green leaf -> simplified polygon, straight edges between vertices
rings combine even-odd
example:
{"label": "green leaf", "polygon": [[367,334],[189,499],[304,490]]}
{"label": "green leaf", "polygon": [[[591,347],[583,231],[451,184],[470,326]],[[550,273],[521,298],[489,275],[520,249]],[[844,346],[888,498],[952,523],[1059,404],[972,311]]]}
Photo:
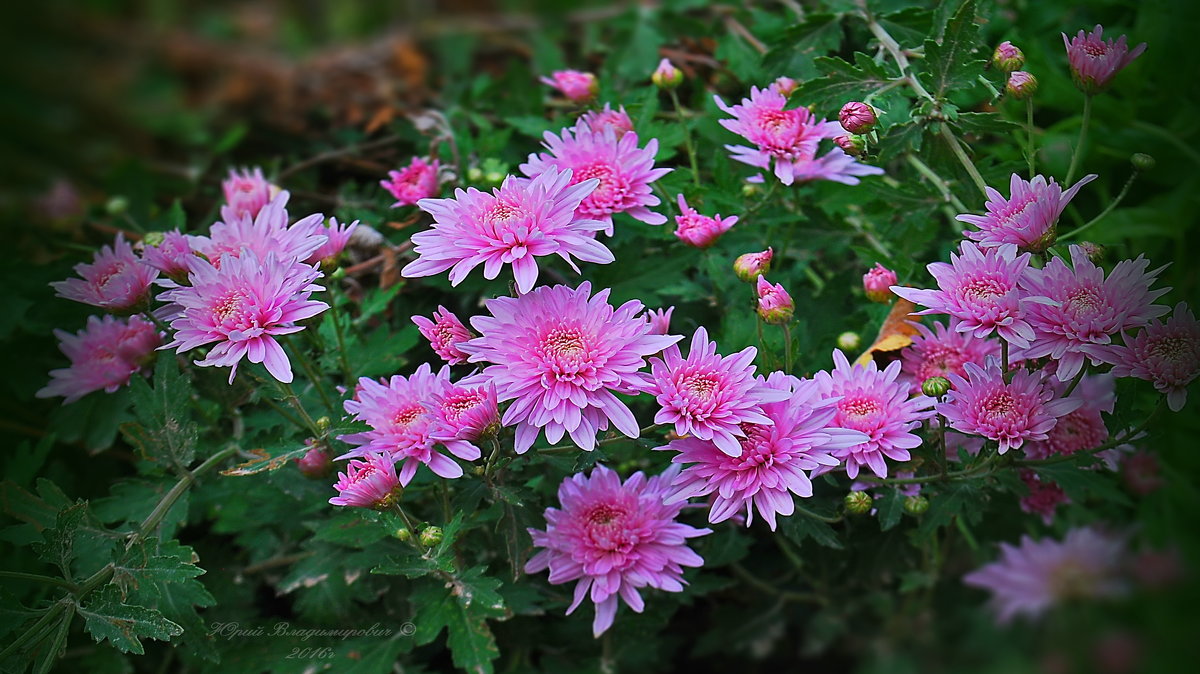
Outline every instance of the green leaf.
{"label": "green leaf", "polygon": [[763,57],[763,68],[771,72],[783,74],[799,79],[807,79],[818,74],[813,61],[820,55],[839,51],[844,35],[842,23],[843,14],[815,13],[806,16],[804,22],[791,27],[784,31],[780,38],[772,41],[772,47]]}
{"label": "green leaf", "polygon": [[1019,125],[1004,119],[998,113],[984,113],[964,112],[957,115],[955,120],[948,123],[960,134],[971,134],[980,136],[992,134],[1001,135],[1008,135],[1019,129]]}
{"label": "green leaf", "polygon": [[876,64],[871,57],[860,52],[854,54],[855,61],[853,65],[838,57],[818,57],[814,62],[818,70],[825,74],[821,77],[801,84],[791,98],[802,101],[814,106],[820,116],[834,113],[848,100],[859,100],[888,83],[891,76],[883,66]]}
{"label": "green leaf", "polygon": [[1091,498],[1105,502],[1110,502],[1128,506],[1131,502],[1127,495],[1118,487],[1113,473],[1106,470],[1094,470],[1084,467],[1098,460],[1093,455],[1080,456],[1078,461],[1066,461],[1062,463],[1040,466],[1035,469],[1039,478],[1057,483],[1074,503],[1082,503]]}
{"label": "green leaf", "polygon": [[305,446],[295,447],[295,442],[268,450],[264,448],[257,448],[246,451],[255,457],[235,466],[220,471],[221,475],[242,477],[253,475],[267,471],[273,471],[283,467],[293,460],[303,457],[312,448]]}
{"label": "green leaf", "polygon": [[131,396],[138,423],[129,423],[121,425],[121,431],[130,442],[135,445],[147,460],[184,468],[194,460],[197,439],[199,435],[198,428],[191,418],[189,403],[193,393],[190,382],[182,376],[175,358],[167,354],[159,357],[156,364],[153,388],[140,377],[132,378],[130,384]]}
{"label": "green leaf", "polygon": [[413,593],[409,600],[418,610],[414,622],[417,628],[414,638],[418,645],[431,642],[446,626],[448,634],[447,641],[455,665],[469,672],[489,674],[493,671],[492,661],[499,657],[499,650],[487,620],[508,615],[502,596],[497,591],[501,584],[500,580],[483,575],[484,567],[475,567],[445,583],[423,583]]}
{"label": "green leaf", "polygon": [[984,60],[971,58],[972,54],[980,44],[979,27],[975,24],[976,0],[965,0],[947,23],[940,40],[926,39],[925,44],[925,71],[930,91],[939,99],[944,98],[949,89],[970,83],[983,72]]}
{"label": "green leaf", "polygon": [[887,531],[895,527],[899,522],[903,513],[904,496],[899,489],[884,487],[882,496],[875,501],[879,519],[881,531]]}
{"label": "green leaf", "polygon": [[44,541],[33,546],[42,560],[57,565],[67,580],[72,580],[71,563],[76,555],[74,548],[77,533],[87,518],[87,501],[79,501],[73,505],[59,512],[56,518],[55,526],[42,532]]}
{"label": "green leaf", "polygon": [[798,512],[790,517],[781,519],[780,531],[786,536],[799,544],[803,543],[805,539],[811,538],[823,546],[835,549],[843,549],[845,545],[839,540],[837,532],[827,523],[807,516],[803,513]]}
{"label": "green leaf", "polygon": [[127,550],[114,564],[113,582],[119,586],[124,593],[136,590],[148,583],[178,583],[187,582],[205,573],[204,569],[197,567],[193,562],[194,554],[190,548],[180,545],[175,541],[170,541],[160,552],[158,540],[151,538],[139,542]]}
{"label": "green leaf", "polygon": [[183,633],[183,627],[165,618],[159,611],[140,606],[125,604],[121,601],[118,588],[112,584],[93,596],[86,606],[78,606],[78,612],[85,620],[85,629],[99,643],[107,639],[114,647],[124,653],[145,654],[140,638],[149,638],[166,641]]}
{"label": "green leaf", "polygon": [[[215,644],[215,639],[196,609],[216,605],[216,599],[196,577],[206,572],[195,564],[198,560],[196,553],[189,547],[172,540],[160,544],[149,538],[143,545],[135,546],[130,552],[141,548],[142,552],[125,556],[125,573],[137,580],[136,585],[127,585],[129,592],[128,600],[157,610],[167,619],[183,628],[181,642],[189,647],[196,656],[215,662],[220,660]],[[145,558],[145,564],[139,568],[133,563]],[[118,576],[114,576],[114,582],[118,582]]]}
{"label": "green leaf", "polygon": [[980,500],[982,495],[976,481],[952,483],[942,491],[926,495],[930,503],[929,510],[922,516],[916,534],[919,539],[932,535],[939,528],[950,523],[958,516],[966,517],[969,522],[976,522],[981,517],[982,509],[970,507]]}
{"label": "green leaf", "polygon": [[65,646],[70,627],[75,617],[74,606],[70,606],[59,619],[58,623],[48,639],[43,639],[37,648],[38,653],[32,670],[33,674],[48,674],[57,662]]}

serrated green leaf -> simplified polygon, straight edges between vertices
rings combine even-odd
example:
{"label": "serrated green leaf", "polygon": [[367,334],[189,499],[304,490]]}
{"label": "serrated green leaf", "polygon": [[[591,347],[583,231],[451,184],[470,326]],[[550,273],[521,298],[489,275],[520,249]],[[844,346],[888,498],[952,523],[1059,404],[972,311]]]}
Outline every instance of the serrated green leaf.
{"label": "serrated green leaf", "polygon": [[981,513],[980,509],[970,507],[978,502],[982,495],[975,481],[951,483],[944,489],[935,493],[926,494],[930,504],[928,511],[922,515],[916,533],[919,538],[930,536],[939,528],[948,524],[957,516],[965,516],[970,521],[976,521]]}
{"label": "serrated green leaf", "polygon": [[139,542],[125,551],[123,555],[114,563],[114,571],[113,582],[119,586],[124,594],[136,590],[148,583],[180,583],[187,582],[205,573],[204,569],[198,567],[193,563],[194,554],[189,547],[179,545],[176,541],[171,541],[161,550],[157,539],[151,538]]}
{"label": "serrated green leaf", "polygon": [[798,512],[790,517],[781,519],[780,530],[783,534],[797,543],[803,543],[807,538],[811,538],[823,546],[835,549],[843,549],[844,545],[838,537],[837,532],[826,522],[812,518]]}
{"label": "serrated green leaf", "polygon": [[939,99],[944,98],[948,90],[971,82],[983,72],[984,60],[972,58],[972,54],[981,43],[978,26],[975,22],[976,0],[965,0],[949,20],[939,40],[927,39],[925,43],[925,73],[924,82],[932,94]]}
{"label": "serrated green leaf", "polygon": [[1082,503],[1090,499],[1094,499],[1128,506],[1132,503],[1129,498],[1118,486],[1113,473],[1108,471],[1092,470],[1085,467],[1099,460],[1093,456],[1081,456],[1078,461],[1070,461],[1037,467],[1035,470],[1040,479],[1056,482],[1074,503]]}
{"label": "serrated green leaf", "polygon": [[34,549],[42,560],[57,565],[66,580],[72,580],[71,563],[76,555],[74,548],[76,536],[87,517],[88,505],[86,501],[80,501],[59,512],[56,518],[55,527],[43,531],[43,543],[35,544]]}
{"label": "serrated green leaf", "polygon": [[881,497],[875,500],[875,505],[878,514],[881,531],[887,531],[895,527],[900,521],[903,511],[904,496],[899,489],[883,487]]}
{"label": "serrated green leaf", "polygon": [[92,596],[86,605],[77,607],[78,614],[85,618],[85,629],[99,643],[106,640],[123,653],[145,654],[140,638],[149,638],[166,641],[183,633],[182,627],[164,617],[159,611],[141,606],[122,603],[117,586],[110,585]]}
{"label": "serrated green leaf", "polygon": [[174,358],[167,354],[158,358],[155,369],[153,388],[140,377],[131,378],[130,391],[135,413],[138,423],[123,424],[120,429],[127,439],[138,448],[144,458],[154,462],[184,468],[194,460],[199,429],[191,418],[189,402],[193,394],[190,382],[182,375]]}
{"label": "serrated green leaf", "polygon": [[957,114],[956,119],[949,125],[960,134],[984,135],[989,134],[1011,134],[1020,127],[1016,124],[1004,119],[998,113],[984,113],[965,112]]}
{"label": "serrated green leaf", "polygon": [[848,100],[859,100],[888,83],[891,76],[884,66],[875,63],[871,56],[856,51],[854,65],[838,57],[818,57],[814,62],[818,70],[824,76],[802,83],[791,98],[816,107],[819,116],[832,115]]}
{"label": "serrated green leaf", "polygon": [[799,79],[807,79],[817,74],[814,61],[818,56],[839,51],[844,35],[842,23],[844,15],[827,13],[814,13],[806,16],[803,22],[789,28],[776,40],[772,41],[772,47],[763,57],[763,66],[767,71],[783,74]]}

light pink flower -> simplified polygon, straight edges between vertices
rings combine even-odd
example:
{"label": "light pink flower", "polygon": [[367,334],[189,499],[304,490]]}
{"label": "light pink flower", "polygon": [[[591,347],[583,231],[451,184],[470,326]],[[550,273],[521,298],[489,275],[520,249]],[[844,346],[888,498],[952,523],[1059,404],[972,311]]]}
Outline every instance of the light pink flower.
{"label": "light pink flower", "polygon": [[771,89],[788,98],[800,84],[795,79],[785,76],[780,76],[769,85]]}
{"label": "light pink flower", "polygon": [[1048,181],[1044,176],[1038,175],[1028,182],[1015,173],[1010,178],[1010,196],[1006,199],[995,188],[987,187],[986,215],[960,214],[955,219],[975,226],[979,230],[963,232],[965,237],[978,242],[984,248],[1013,244],[1026,251],[1043,252],[1056,241],[1056,225],[1060,215],[1082,186],[1097,178],[1096,174],[1086,175],[1065,192],[1052,178]]}
{"label": "light pink flower", "polygon": [[187,261],[194,256],[188,237],[176,230],[163,233],[163,240],[157,245],[143,245],[141,263],[148,265],[174,281],[185,280],[188,272]]}
{"label": "light pink flower", "polygon": [[1200,325],[1187,305],[1181,301],[1175,307],[1171,316],[1165,323],[1155,320],[1134,336],[1124,335],[1124,346],[1112,346],[1099,353],[1103,361],[1114,365],[1110,373],[1118,377],[1134,377],[1152,382],[1156,390],[1166,395],[1169,409],[1179,412],[1186,402],[1188,385],[1200,375]]}
{"label": "light pink flower", "polygon": [[670,331],[670,327],[671,315],[676,307],[672,306],[665,309],[647,310],[646,314],[646,318],[650,326],[649,334],[654,335],[668,335]]}
{"label": "light pink flower", "polygon": [[762,404],[761,408],[769,424],[746,422],[740,425],[739,452],[734,455],[695,435],[682,437],[659,449],[679,452],[671,461],[678,464],[691,464],[674,479],[666,504],[681,502],[695,496],[714,495],[708,519],[713,523],[724,521],[745,510],[747,527],[752,521],[755,507],[774,531],[777,515],[790,516],[794,511],[793,495],[808,498],[814,493],[808,473],[821,466],[832,467],[840,462],[829,453],[848,448],[867,440],[865,433],[834,427],[837,400],[823,395],[815,382],[775,372],[766,378],[757,377],[759,387],[779,394],[774,401]]}
{"label": "light pink flower", "polygon": [[215,343],[204,359],[195,363],[201,366],[230,367],[229,383],[233,381],[240,361],[245,357],[252,363],[262,363],[273,378],[289,384],[293,376],[288,356],[274,338],[303,330],[295,323],[316,315],[328,308],[327,304],[309,299],[312,293],[324,289],[314,283],[322,275],[316,268],[290,260],[281,260],[272,253],[260,260],[253,252],[244,251],[240,257],[227,256],[219,269],[206,260],[196,257],[189,260],[189,285],[162,293],[161,299],[178,305],[180,313],[172,319],[173,341],[161,348],[173,348],[182,353],[203,345]]}
{"label": "light pink flower", "polygon": [[578,581],[567,614],[572,613],[589,596],[596,608],[592,634],[597,637],[612,625],[618,606],[618,596],[635,612],[641,613],[645,606],[639,588],[650,587],[670,592],[681,592],[686,582],[682,579],[683,567],[700,567],[703,559],[687,546],[687,539],[711,533],[710,529],[699,529],[674,521],[684,504],[665,505],[663,501],[671,481],[679,472],[678,466],[673,466],[660,475],[647,480],[642,472],[635,473],[623,483],[615,472],[598,464],[588,478],[579,473],[563,481],[557,493],[562,509],[546,508],[547,530],[528,529],[535,546],[541,548],[525,565],[525,573],[536,573],[549,568],[549,583],[556,584]]}
{"label": "light pink flower", "polygon": [[1025,317],[1031,304],[1054,304],[1054,300],[1028,292],[1032,271],[1029,266],[1030,252],[1018,256],[1016,246],[1011,243],[984,250],[972,242],[963,241],[958,255],[951,253],[951,263],[931,263],[926,267],[938,285],[938,291],[895,286],[890,289],[898,296],[928,307],[917,315],[945,313],[960,319],[954,329],[982,339],[994,333],[1018,348],[1027,348],[1036,335]]}
{"label": "light pink flower", "polygon": [[251,170],[244,168],[239,172],[231,168],[227,179],[222,182],[222,188],[227,206],[236,217],[244,216],[253,219],[274,197],[277,191],[265,178],[261,169],[256,167]]}
{"label": "light pink flower", "polygon": [[878,303],[888,303],[894,295],[889,288],[898,283],[897,276],[895,272],[878,263],[862,277],[865,294],[870,301]]}
{"label": "light pink flower", "polygon": [[594,132],[584,123],[577,123],[575,127],[562,129],[559,135],[547,131],[544,136],[547,152],[529,155],[528,161],[520,166],[520,170],[529,177],[535,177],[554,169],[571,171],[572,184],[598,179],[599,185],[583,199],[577,211],[579,217],[604,222],[606,234],[611,235],[613,230],[612,214],[625,213],[636,219],[651,225],[664,224],[666,217],[648,209],[661,203],[652,191],[651,184],[672,170],[668,168],[654,168],[654,161],[658,146],[657,139],[651,139],[643,149],[638,147],[639,138],[635,132],[627,132],[618,139],[612,126],[605,127],[601,133]]}
{"label": "light pink flower", "polygon": [[781,284],[770,284],[761,274],[756,283],[757,303],[757,314],[765,322],[769,324],[784,324],[792,319],[794,312],[794,302],[790,296]]}
{"label": "light pink flower", "polygon": [[118,234],[113,244],[104,246],[95,254],[91,263],[76,264],[73,269],[79,277],[50,283],[59,297],[99,307],[118,314],[133,313],[148,303],[151,285],[158,276],[157,270],[140,262],[129,243],[124,238],[122,234]]}
{"label": "light pink flower", "polygon": [[964,364],[966,377],[955,374],[948,376],[954,387],[947,395],[946,402],[936,404],[936,409],[955,430],[984,437],[999,443],[998,454],[1004,454],[1011,448],[1021,448],[1026,441],[1045,441],[1059,419],[1079,407],[1083,402],[1076,398],[1056,399],[1056,392],[1044,379],[1042,373],[1019,370],[1014,373],[1010,382],[1006,384],[999,363],[993,358],[985,368],[972,363]]}
{"label": "light pink flower", "polygon": [[932,331],[922,323],[913,323],[918,334],[913,336],[911,345],[901,351],[902,372],[901,380],[908,382],[911,394],[921,393],[922,382],[931,377],[943,377],[949,379],[950,374],[963,374],[965,363],[985,364],[988,356],[1000,356],[1000,343],[992,339],[981,339],[957,330],[958,319],[952,317],[949,322],[949,328],[941,322],[934,322]]}
{"label": "light pink flower", "polygon": [[617,111],[611,109],[610,104],[606,103],[602,110],[593,110],[583,113],[578,119],[595,134],[604,134],[606,127],[612,127],[617,138],[621,138],[626,133],[633,130],[633,123],[622,105]]}
{"label": "light pink flower", "polygon": [[733,266],[736,276],[741,280],[747,282],[755,282],[757,278],[769,272],[774,248],[769,247],[764,251],[740,255],[735,261]]}
{"label": "light pink flower", "polygon": [[732,216],[722,219],[720,215],[708,216],[699,213],[688,205],[683,194],[679,193],[678,198],[680,213],[675,218],[677,225],[675,236],[688,245],[703,249],[712,246],[721,235],[732,227],[738,220],[738,216]]}
{"label": "light pink flower", "polygon": [[883,174],[883,169],[859,163],[836,147],[819,159],[815,158],[821,139],[831,139],[844,133],[839,123],[815,119],[807,108],[785,109],[788,99],[775,88],[760,89],[752,86],[750,98],[730,108],[719,96],[713,96],[717,106],[734,118],[720,120],[721,125],[751,142],[756,147],[726,145],[734,160],[765,170],[773,169],[775,176],[785,185],[821,178],[852,185],[859,183],[857,176]]}
{"label": "light pink flower", "polygon": [[1062,36],[1067,53],[1073,79],[1078,87],[1089,95],[1101,92],[1107,88],[1116,74],[1144,52],[1147,44],[1141,43],[1129,51],[1126,42],[1126,36],[1122,35],[1115,41],[1103,39],[1103,27],[1097,24],[1092,32],[1085,34],[1081,29],[1074,38],[1069,39],[1064,32]]}
{"label": "light pink flower", "polygon": [[429,341],[434,351],[451,366],[466,362],[467,354],[459,349],[458,345],[470,339],[474,336],[456,316],[443,306],[439,305],[434,314],[433,320],[422,316],[412,316],[412,320],[417,326],[420,333]]}
{"label": "light pink flower", "polygon": [[773,422],[762,413],[762,404],[785,399],[791,392],[780,388],[770,388],[755,379],[756,367],[752,364],[758,351],[752,346],[730,356],[718,355],[716,343],[708,340],[707,330],[700,326],[694,333],[686,360],[676,345],[668,347],[661,358],[651,358],[651,382],[643,390],[656,398],[660,408],[654,419],[656,424],[673,424],[676,435],[691,435],[703,441],[710,441],[722,451],[736,458],[743,450],[738,438],[745,437],[740,425],[751,423],[767,425]]}
{"label": "light pink flower", "polygon": [[840,349],[833,352],[835,367],[832,371],[819,371],[813,376],[823,396],[837,398],[836,413],[831,426],[866,433],[868,440],[832,452],[835,457],[845,461],[847,475],[852,479],[856,478],[862,466],[866,466],[878,477],[886,477],[888,469],[885,458],[898,462],[908,462],[911,457],[908,450],[919,446],[922,440],[912,432],[921,425],[921,421],[932,416],[933,399],[922,395],[909,397],[908,386],[897,380],[900,370],[900,361],[894,361],[882,372],[872,359],[866,365],[850,363]]}
{"label": "light pink flower", "polygon": [[493,435],[500,429],[497,395],[494,384],[488,382],[478,386],[470,385],[465,380],[433,393],[426,405],[433,417],[436,429],[432,434],[432,438],[444,446],[453,454],[463,458],[470,457],[479,458],[481,450],[475,443],[486,436]]}
{"label": "light pink flower", "polygon": [[325,242],[303,261],[308,264],[318,264],[336,257],[341,254],[360,222],[356,221],[349,224],[339,224],[336,218],[331,217],[327,226],[318,221],[312,223],[310,236],[323,235],[327,238]]}
{"label": "light pink flower", "polygon": [[597,220],[577,219],[577,209],[598,184],[596,180],[575,180],[570,170],[560,172],[551,167],[530,180],[510,176],[490,194],[473,188],[456,190],[452,199],[424,199],[417,205],[435,218],[431,228],[411,236],[418,258],[403,268],[401,274],[408,278],[429,276],[449,270],[451,285],[458,285],[476,267],[482,264],[484,277],[490,280],[497,278],[504,264],[510,264],[519,292],[528,293],[538,278],[537,256],[558,255],[578,273],[574,259],[601,264],[611,263],[615,259],[607,247],[595,240],[595,232],[605,227]]}
{"label": "light pink flower", "polygon": [[575,102],[582,102],[592,99],[599,91],[599,85],[596,76],[592,73],[573,70],[553,71],[551,77],[539,77],[541,82],[558,90],[568,99]]}
{"label": "light pink flower", "polygon": [[399,495],[401,488],[395,469],[394,461],[383,454],[369,454],[362,460],[350,460],[345,473],[339,473],[337,482],[334,486],[340,494],[328,500],[333,505],[382,509],[389,507]]}
{"label": "light pink flower", "polygon": [[64,404],[73,402],[94,391],[101,390],[112,393],[128,383],[132,375],[140,371],[152,357],[154,351],[161,343],[160,335],[151,323],[138,316],[120,319],[107,315],[103,317],[89,316],[85,329],[73,335],[61,330],[53,331],[60,343],[59,348],[70,361],[70,367],[50,371],[51,381],[34,395],[39,398],[64,396]]}
{"label": "light pink flower", "polygon": [[597,432],[608,428],[610,422],[627,437],[639,437],[639,426],[631,411],[613,393],[635,393],[649,382],[646,374],[638,372],[646,365],[644,358],[674,344],[681,336],[652,336],[640,302],[632,300],[615,309],[608,302],[608,288],[591,296],[591,285],[585,281],[576,290],[566,286],[540,287],[520,297],[498,297],[485,302],[491,316],[474,316],[470,323],[482,336],[460,344],[470,363],[488,363],[481,375],[495,384],[500,401],[513,400],[501,420],[506,427],[516,425],[515,451],[519,454],[528,450],[543,427],[550,443],[557,443],[567,432],[578,446],[590,452],[595,446]]}
{"label": "light pink flower", "polygon": [[379,182],[397,201],[390,206],[393,208],[415,204],[422,199],[435,197],[438,192],[440,178],[439,174],[440,166],[437,158],[428,163],[419,157],[413,157],[408,166],[403,168],[399,171],[389,171],[387,180]]}
{"label": "light pink flower", "polygon": [[289,227],[286,206],[290,194],[284,190],[253,216],[237,212],[230,205],[221,209],[222,220],[212,225],[208,236],[189,236],[192,250],[202,255],[218,269],[227,257],[237,257],[249,252],[261,261],[271,254],[280,262],[305,261],[329,239],[323,227],[324,215],[312,214],[301,219]]}

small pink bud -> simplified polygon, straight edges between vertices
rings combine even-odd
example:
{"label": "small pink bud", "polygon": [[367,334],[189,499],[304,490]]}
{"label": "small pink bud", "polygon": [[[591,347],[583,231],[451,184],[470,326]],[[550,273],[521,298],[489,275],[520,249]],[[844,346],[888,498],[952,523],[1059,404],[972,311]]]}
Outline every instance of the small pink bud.
{"label": "small pink bud", "polygon": [[1101,263],[1105,256],[1105,248],[1099,244],[1089,241],[1084,241],[1077,244],[1091,262],[1095,264]]}
{"label": "small pink bud", "polygon": [[540,81],[558,90],[567,98],[575,102],[584,102],[591,99],[599,93],[599,85],[597,79],[593,73],[571,70],[553,71],[551,78],[541,77]]}
{"label": "small pink bud", "polygon": [[873,107],[861,102],[853,101],[845,104],[839,112],[839,120],[843,128],[851,134],[865,134],[872,130],[877,122],[877,117]]}
{"label": "small pink bud", "polygon": [[1158,461],[1152,453],[1142,450],[1125,458],[1121,465],[1121,475],[1128,489],[1138,495],[1146,495],[1160,488],[1165,484]]}
{"label": "small pink bud", "polygon": [[[302,474],[309,478],[318,479],[328,476],[332,470],[333,465],[329,454],[322,449],[313,445],[302,457],[296,460],[298,468]],[[311,439],[307,441],[309,445],[313,444]]]}
{"label": "small pink bud", "polygon": [[865,139],[862,136],[850,134],[844,134],[838,136],[833,139],[836,144],[848,155],[855,157],[861,156],[864,152],[866,147]]}
{"label": "small pink bud", "polygon": [[667,59],[663,58],[656,69],[651,76],[652,82],[661,89],[672,89],[678,86],[683,80],[683,73],[677,68]]}
{"label": "small pink bud", "polygon": [[781,76],[774,81],[771,85],[773,89],[786,98],[791,96],[799,84],[797,81],[789,77]]}
{"label": "small pink bud", "polygon": [[586,112],[580,116],[580,121],[584,122],[593,133],[603,135],[606,128],[611,127],[617,139],[633,129],[633,124],[623,106],[615,111],[611,109],[610,104],[606,103],[603,109]]}
{"label": "small pink bud", "polygon": [[754,282],[760,276],[769,272],[773,255],[773,248],[769,247],[765,251],[743,254],[736,259],[733,266],[735,273],[740,280],[747,282]]}
{"label": "small pink bud", "polygon": [[720,236],[731,228],[738,220],[738,216],[732,216],[722,219],[720,215],[710,216],[703,215],[688,206],[682,192],[678,197],[678,203],[681,213],[675,217],[677,228],[674,233],[680,240],[689,245],[699,248],[707,248],[713,245]]}
{"label": "small pink bud", "polygon": [[1020,69],[1024,64],[1025,60],[1023,52],[1009,41],[1005,41],[998,45],[993,53],[992,62],[993,66],[1002,72],[1006,73],[1011,73]]}
{"label": "small pink bud", "polygon": [[757,292],[758,296],[757,311],[759,317],[768,324],[779,325],[789,322],[792,318],[794,313],[794,302],[782,285],[769,283],[763,276],[759,276],[757,282]]}
{"label": "small pink bud", "polygon": [[1010,74],[1005,88],[1008,94],[1017,100],[1024,100],[1029,98],[1037,91],[1038,85],[1037,79],[1031,74],[1025,71],[1015,71]]}
{"label": "small pink bud", "polygon": [[898,284],[898,280],[895,272],[884,267],[878,263],[863,276],[863,284],[866,295],[870,301],[878,303],[887,303],[891,301],[893,294],[890,287]]}
{"label": "small pink bud", "polygon": [[665,309],[648,310],[646,316],[650,329],[648,334],[655,335],[665,335],[669,334],[670,326],[670,319],[675,307],[672,306]]}

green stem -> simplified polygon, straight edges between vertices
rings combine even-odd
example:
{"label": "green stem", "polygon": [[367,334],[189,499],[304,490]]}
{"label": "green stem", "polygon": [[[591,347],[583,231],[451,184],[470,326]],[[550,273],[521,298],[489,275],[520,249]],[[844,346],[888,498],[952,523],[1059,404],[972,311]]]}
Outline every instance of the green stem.
{"label": "green stem", "polygon": [[345,385],[350,386],[354,381],[347,357],[343,331],[340,316],[337,307],[337,298],[331,296],[329,304],[330,306],[330,316],[334,326],[338,348],[339,362],[343,375]]}
{"label": "green stem", "polygon": [[1147,428],[1150,423],[1157,415],[1163,406],[1163,400],[1161,396],[1157,405],[1147,418],[1138,426],[1119,437],[1094,448],[1070,454],[1038,460],[1024,460],[1015,462],[1015,465],[1023,467],[1032,467],[1050,465],[1070,461],[1080,456],[1091,455],[1122,445],[1135,438]]}
{"label": "green stem", "polygon": [[1027,98],[1025,102],[1026,108],[1026,122],[1027,144],[1026,157],[1030,181],[1035,177],[1035,164],[1036,152],[1034,144],[1033,102],[1031,98]]}
{"label": "green stem", "polygon": [[1068,241],[1076,237],[1109,214],[1123,199],[1138,176],[1138,171],[1134,170],[1115,199],[1099,214],[1091,220],[1068,233],[1059,237],[1059,241]]}
{"label": "green stem", "polygon": [[305,424],[314,437],[319,437],[321,433],[315,422],[303,406],[290,384],[275,380],[278,387],[293,407],[299,413]]}
{"label": "green stem", "polygon": [[944,199],[957,209],[961,213],[966,213],[968,208],[956,197],[950,189],[948,184],[927,165],[914,155],[910,153],[905,155],[909,163],[924,177],[931,182],[934,186],[942,195]]}
{"label": "green stem", "polygon": [[[683,130],[684,134],[685,147],[688,155],[693,176],[693,180],[696,187],[701,187],[700,176],[695,149],[693,143],[691,133],[686,120],[681,116],[679,122]],[[677,94],[674,89],[670,89],[669,92],[676,111],[682,113],[684,109],[680,102]]]}
{"label": "green stem", "polygon": [[1069,187],[1072,183],[1082,158],[1087,138],[1087,133],[1090,122],[1092,95],[1085,95],[1081,126],[1079,139],[1073,153],[1071,162],[1064,183],[1064,187]]}
{"label": "green stem", "polygon": [[792,341],[790,337],[790,329],[788,323],[786,322],[781,325],[783,330],[785,343],[785,373],[791,374],[792,370]]}
{"label": "green stem", "polygon": [[56,603],[32,626],[18,637],[2,651],[0,651],[0,661],[4,661],[8,657],[24,646],[42,632],[44,628],[55,620],[71,603],[68,599],[61,599]]}
{"label": "green stem", "polygon": [[824,605],[825,600],[816,594],[782,590],[760,579],[739,563],[734,563],[729,566],[742,581],[763,592],[784,601],[810,602]]}
{"label": "green stem", "polygon": [[882,25],[877,22],[867,6],[866,0],[857,0],[860,9],[870,31],[880,42],[883,47],[890,54],[897,65],[901,75],[919,96],[936,103],[936,99],[923,87],[914,74],[908,72],[909,63],[899,44],[887,31]]}
{"label": "green stem", "polygon": [[1001,338],[1001,349],[1002,373],[1005,385],[1006,384],[1010,383],[1014,373],[1010,371],[1009,352],[1009,345],[1006,339]]}
{"label": "green stem", "polygon": [[987,198],[986,184],[982,177],[962,148],[957,137],[953,133],[950,128],[945,122],[939,123],[939,132],[950,148],[956,157],[970,176],[982,195]]}
{"label": "green stem", "polygon": [[194,470],[185,473],[181,478],[159,502],[154,509],[141,524],[131,541],[142,537],[159,524],[173,505],[194,482],[196,478],[234,454],[238,450],[237,446],[231,444],[209,458]]}
{"label": "green stem", "polygon": [[78,586],[73,583],[61,578],[13,571],[8,571],[0,570],[0,577],[5,577],[42,583],[59,586],[73,592],[77,590]]}
{"label": "green stem", "polygon": [[795,512],[816,520],[831,524],[840,522],[844,519],[842,516],[832,517],[821,515],[797,504],[795,507]]}
{"label": "green stem", "polygon": [[991,101],[995,101],[1001,97],[1001,94],[990,81],[985,76],[979,75],[976,80],[985,87],[991,93]]}
{"label": "green stem", "polygon": [[290,338],[286,336],[282,339],[292,352],[296,359],[318,393],[321,399],[323,404],[332,416],[337,416],[337,411],[333,404],[313,366],[307,355],[302,348],[298,348]]}
{"label": "green stem", "polygon": [[1064,398],[1069,397],[1079,384],[1085,375],[1088,369],[1086,362],[1077,374],[1072,380],[1068,387],[1062,395],[1061,397]]}

